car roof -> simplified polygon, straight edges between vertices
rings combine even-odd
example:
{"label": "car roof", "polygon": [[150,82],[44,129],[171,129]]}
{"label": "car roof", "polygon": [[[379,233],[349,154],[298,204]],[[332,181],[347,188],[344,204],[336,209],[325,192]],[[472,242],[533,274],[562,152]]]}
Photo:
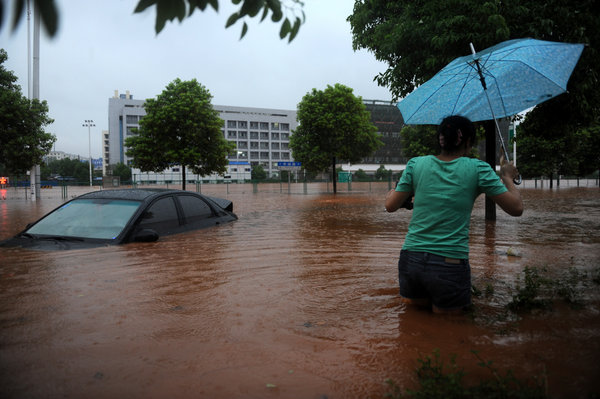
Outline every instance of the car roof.
{"label": "car roof", "polygon": [[143,189],[113,189],[96,191],[84,194],[77,198],[98,199],[118,199],[144,201],[150,197],[154,197],[162,194],[177,193],[186,193],[193,194],[186,191],[174,189],[141,188]]}

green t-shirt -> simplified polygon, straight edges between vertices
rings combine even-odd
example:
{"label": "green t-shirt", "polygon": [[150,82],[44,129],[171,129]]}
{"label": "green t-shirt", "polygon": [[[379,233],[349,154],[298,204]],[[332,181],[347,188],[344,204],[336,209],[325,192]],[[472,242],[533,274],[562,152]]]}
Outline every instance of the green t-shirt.
{"label": "green t-shirt", "polygon": [[470,218],[475,199],[482,193],[492,196],[498,195],[508,191],[501,180],[488,164],[478,159],[462,157],[449,162],[442,161],[434,156],[415,157],[409,160],[395,191],[414,192],[414,208],[408,231],[403,247],[406,250],[427,252],[446,257],[461,259],[468,259]]}

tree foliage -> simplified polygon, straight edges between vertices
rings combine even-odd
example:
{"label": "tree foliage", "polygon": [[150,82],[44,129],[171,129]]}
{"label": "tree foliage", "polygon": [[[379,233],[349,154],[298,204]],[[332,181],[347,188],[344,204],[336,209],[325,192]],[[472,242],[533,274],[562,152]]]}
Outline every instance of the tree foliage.
{"label": "tree foliage", "polygon": [[402,153],[408,159],[419,156],[438,154],[440,149],[436,132],[436,128],[428,125],[410,126],[406,125],[401,131]]}
{"label": "tree foliage", "polygon": [[[303,2],[299,0],[230,0],[235,5],[240,5],[239,9],[229,16],[225,27],[228,28],[240,20],[242,24],[241,39],[245,36],[248,30],[247,18],[254,18],[260,14],[261,22],[271,15],[270,19],[275,23],[282,22],[279,34],[282,40],[287,36],[290,42],[294,39],[305,19],[303,9]],[[189,17],[197,10],[204,11],[210,5],[215,11],[219,11],[219,0],[139,0],[133,13],[141,13],[152,7],[156,8],[155,30],[157,34],[161,32],[168,21],[172,21],[176,19],[180,22]],[[55,36],[59,25],[59,14],[54,0],[33,0],[34,6],[40,8],[41,21],[50,37]],[[14,0],[15,7],[12,24],[14,30],[17,26],[25,12],[25,0]],[[0,2],[0,28],[2,27],[4,10],[4,2]]]}
{"label": "tree foliage", "polygon": [[120,177],[120,182],[130,181],[132,176],[132,172],[130,167],[125,164],[121,162],[118,163],[112,166],[112,175]]}
{"label": "tree foliage", "polygon": [[251,172],[251,179],[254,180],[265,180],[267,177],[267,173],[264,169],[262,165],[258,164],[258,165],[253,166]]}
{"label": "tree foliage", "polygon": [[78,159],[70,159],[66,158],[59,160],[52,160],[46,164],[44,163],[41,164],[41,179],[46,180],[56,178],[64,179],[67,178],[80,182],[89,182],[89,166],[88,162],[85,162]]}
{"label": "tree foliage", "polygon": [[356,163],[376,150],[382,144],[378,137],[377,130],[370,120],[370,115],[360,97],[354,96],[352,88],[336,83],[333,87],[329,84],[325,90],[314,89],[305,95],[298,105],[297,119],[300,124],[290,137],[290,146],[295,160],[300,161],[305,169],[312,172],[320,172],[326,170],[336,159],[352,163]]}
{"label": "tree foliage", "polygon": [[21,173],[42,162],[43,158],[51,149],[56,140],[55,136],[44,131],[44,127],[54,121],[48,116],[48,107],[46,101],[40,101],[36,99],[29,99],[22,95],[20,86],[15,83],[17,79],[13,72],[6,70],[3,64],[7,59],[6,50],[0,49],[0,164],[4,164],[11,173]]}
{"label": "tree foliage", "polygon": [[160,172],[173,164],[182,165],[182,179],[185,188],[185,167],[191,168],[194,173],[205,176],[214,173],[225,173],[228,165],[227,155],[235,149],[235,144],[226,140],[221,130],[224,122],[213,108],[211,102],[212,96],[207,89],[196,80],[186,81],[175,79],[154,99],[147,99],[144,106],[147,114],[141,118],[138,134],[127,138],[125,142],[127,156],[132,157],[132,166],[137,167],[144,171]]}
{"label": "tree foliage", "polygon": [[391,170],[387,170],[384,165],[380,165],[380,166],[376,171],[374,176],[376,180],[387,180],[391,177],[392,173],[392,171]]}
{"label": "tree foliage", "polygon": [[[586,47],[570,79],[567,93],[539,105],[529,112],[519,130],[517,147],[519,151],[529,145],[521,140],[530,140],[533,153],[521,158],[520,167],[527,168],[527,162],[534,159],[552,164],[554,168],[571,168],[573,157],[593,158],[592,154],[581,154],[581,149],[594,148],[595,138],[575,146],[585,135],[597,133],[595,128],[600,122],[600,75],[597,67],[600,63],[600,8],[595,0],[549,0],[541,2],[536,0],[481,1],[477,0],[424,0],[416,2],[407,0],[356,0],[353,14],[348,19],[351,24],[354,49],[368,49],[379,60],[388,64],[388,69],[375,77],[379,85],[389,87],[395,99],[404,97],[430,78],[453,59],[470,53],[469,42],[479,51],[505,40],[526,37],[550,41],[584,43]],[[570,150],[558,150],[563,145],[569,146]],[[535,169],[542,167],[533,165]]]}
{"label": "tree foliage", "polygon": [[[548,123],[538,124],[539,119],[529,118],[517,128],[518,166],[523,176],[530,177],[562,175],[586,176],[600,169],[600,125],[597,124],[588,128],[582,128],[568,134],[559,128],[554,128]],[[543,135],[531,134],[538,131],[544,131]]]}

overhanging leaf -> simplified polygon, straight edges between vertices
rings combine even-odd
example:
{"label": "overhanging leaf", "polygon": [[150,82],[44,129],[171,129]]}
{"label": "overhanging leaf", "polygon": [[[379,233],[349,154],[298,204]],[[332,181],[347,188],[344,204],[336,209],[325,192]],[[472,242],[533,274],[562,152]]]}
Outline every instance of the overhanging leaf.
{"label": "overhanging leaf", "polygon": [[280,38],[283,39],[291,30],[291,25],[289,19],[286,18],[283,23],[280,30]]}
{"label": "overhanging leaf", "polygon": [[42,21],[49,36],[54,36],[58,28],[58,15],[55,4],[53,0],[36,0],[36,7],[38,7]]}
{"label": "overhanging leaf", "polygon": [[244,22],[243,25],[242,31],[241,33],[240,40],[244,37],[248,30],[248,26],[246,22]]}
{"label": "overhanging leaf", "polygon": [[240,16],[237,12],[235,13],[231,14],[226,23],[225,28],[227,28],[236,23]]}
{"label": "overhanging leaf", "polygon": [[299,30],[301,23],[301,22],[300,18],[296,18],[296,20],[290,32],[288,43],[292,41],[296,36]]}
{"label": "overhanging leaf", "polygon": [[140,0],[137,5],[135,9],[134,8],[134,13],[139,13],[152,6],[156,4],[158,0]]}

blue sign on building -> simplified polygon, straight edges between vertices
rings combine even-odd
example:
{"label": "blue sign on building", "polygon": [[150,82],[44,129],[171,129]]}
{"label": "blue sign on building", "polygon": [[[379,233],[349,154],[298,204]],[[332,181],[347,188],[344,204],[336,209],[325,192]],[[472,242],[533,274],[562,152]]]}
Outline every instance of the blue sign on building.
{"label": "blue sign on building", "polygon": [[301,162],[287,161],[289,162],[278,162],[277,165],[279,167],[301,167]]}

